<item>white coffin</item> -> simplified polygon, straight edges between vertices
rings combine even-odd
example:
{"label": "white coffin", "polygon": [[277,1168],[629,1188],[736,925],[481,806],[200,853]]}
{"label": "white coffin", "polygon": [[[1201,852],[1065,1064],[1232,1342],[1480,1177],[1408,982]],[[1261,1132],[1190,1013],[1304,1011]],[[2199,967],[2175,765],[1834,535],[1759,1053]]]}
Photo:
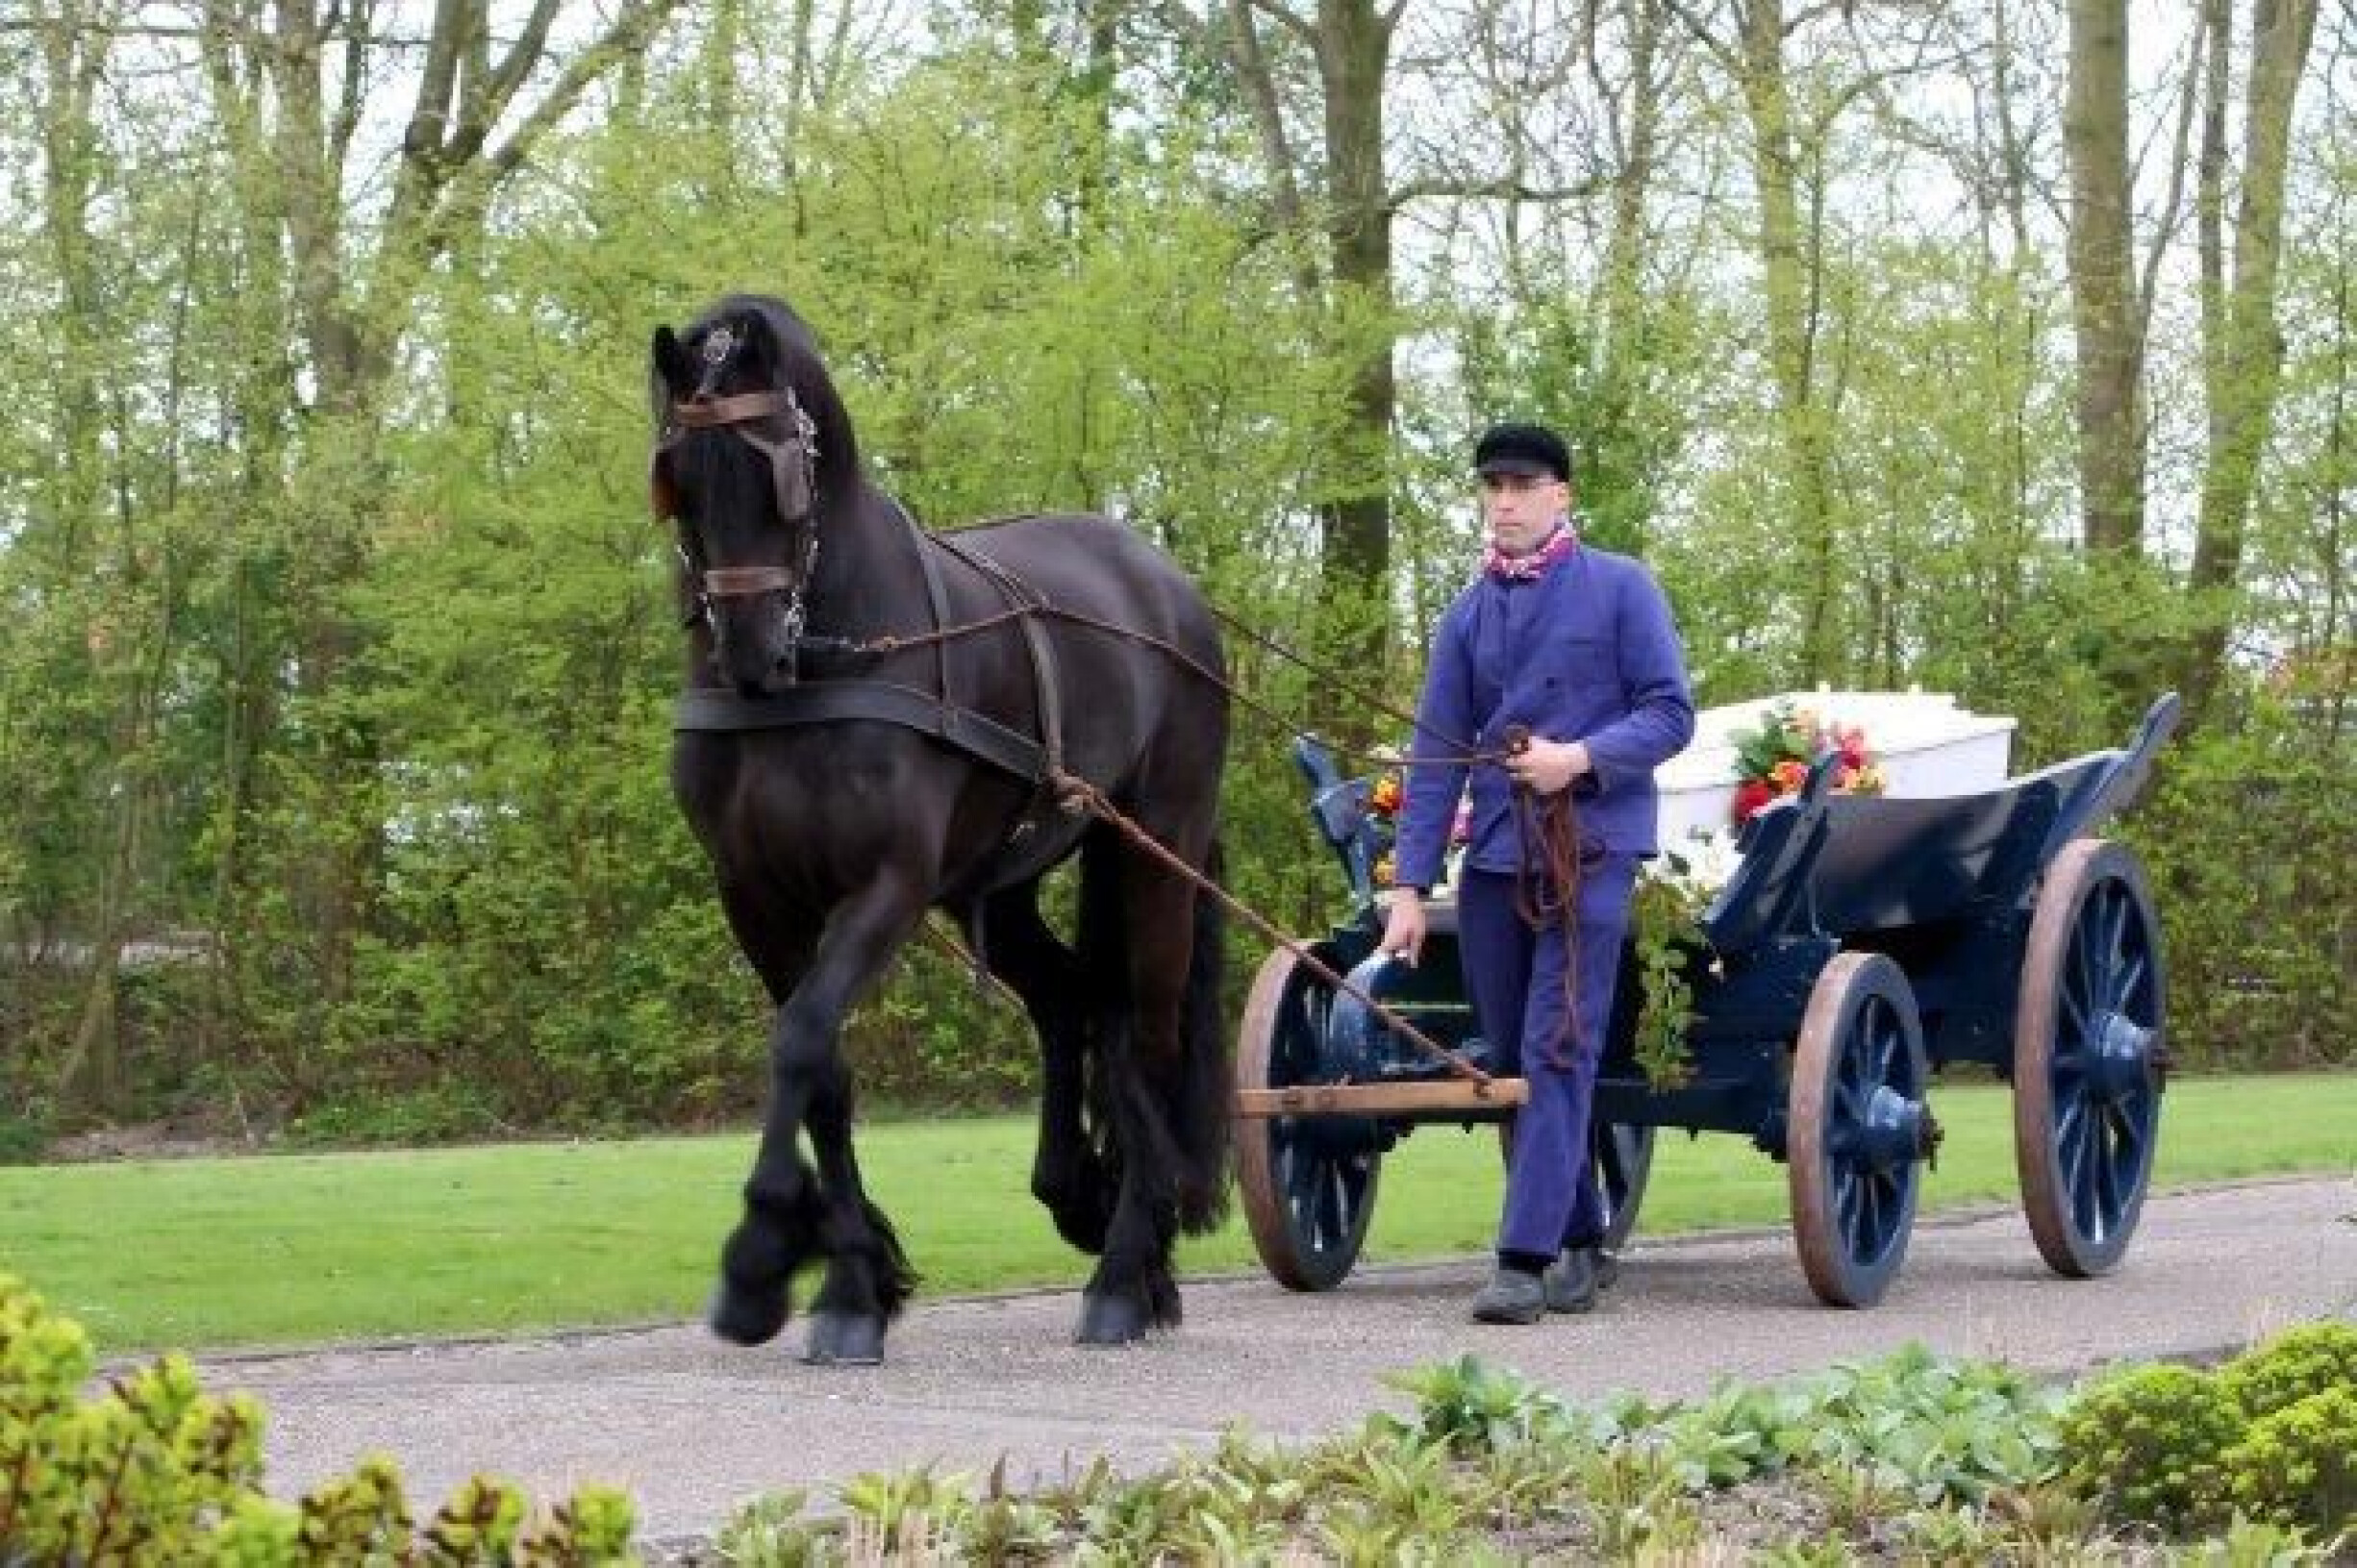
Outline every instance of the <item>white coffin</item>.
{"label": "white coffin", "polygon": [[1661,799],[1660,842],[1674,851],[1697,835],[1711,835],[1728,829],[1736,783],[1734,734],[1756,727],[1767,710],[1780,703],[1813,710],[1827,724],[1860,725],[1886,776],[1888,796],[1928,798],[1978,793],[2001,786],[2008,777],[2010,743],[2017,721],[2010,717],[1976,714],[1960,708],[1951,694],[1820,690],[1781,694],[1700,710],[1691,746],[1656,771]]}

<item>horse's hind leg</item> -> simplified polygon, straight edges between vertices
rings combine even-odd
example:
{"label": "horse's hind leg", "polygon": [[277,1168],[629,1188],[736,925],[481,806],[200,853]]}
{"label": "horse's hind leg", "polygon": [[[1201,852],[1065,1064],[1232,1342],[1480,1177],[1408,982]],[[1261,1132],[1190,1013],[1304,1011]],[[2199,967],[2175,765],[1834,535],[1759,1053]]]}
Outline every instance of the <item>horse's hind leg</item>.
{"label": "horse's hind leg", "polygon": [[[1085,1293],[1078,1338],[1087,1343],[1125,1343],[1180,1321],[1181,1308],[1171,1258],[1181,1218],[1202,1225],[1217,1202],[1216,1172],[1207,1194],[1196,1143],[1201,1133],[1191,1125],[1192,1102],[1211,1090],[1190,1058],[1201,1008],[1191,1004],[1197,969],[1197,887],[1125,843],[1120,847],[1119,915],[1124,1008],[1101,1043],[1120,1137],[1120,1188],[1101,1261]],[[1210,1013],[1213,1050],[1220,1050],[1216,1009]],[[1210,857],[1207,844],[1191,857],[1198,865]]]}
{"label": "horse's hind leg", "polygon": [[[821,1253],[831,1260],[820,1305],[831,1316],[859,1320],[857,1329],[838,1323],[822,1332],[816,1353],[848,1347],[869,1360],[880,1355],[883,1328],[907,1295],[908,1282],[896,1241],[861,1191],[849,1137],[850,1083],[839,1050],[839,1029],[851,1005],[875,978],[922,913],[923,902],[895,880],[886,880],[831,910],[814,959],[779,1011],[772,1038],[770,1099],[756,1162],[743,1189],[745,1212],[722,1251],[719,1286],[709,1318],[715,1332],[740,1344],[762,1343],[777,1334],[790,1311],[789,1286],[792,1274]],[[803,1159],[798,1143],[807,1119],[821,1160],[816,1174]]]}
{"label": "horse's hind leg", "polygon": [[1049,929],[1037,908],[1037,883],[1001,890],[988,899],[983,924],[986,963],[1020,998],[1040,1036],[1043,1058],[1039,1141],[1030,1186],[1068,1244],[1091,1254],[1102,1252],[1116,1190],[1112,1171],[1091,1130],[1088,1100],[1092,1003],[1088,993],[1089,975],[1076,955]]}

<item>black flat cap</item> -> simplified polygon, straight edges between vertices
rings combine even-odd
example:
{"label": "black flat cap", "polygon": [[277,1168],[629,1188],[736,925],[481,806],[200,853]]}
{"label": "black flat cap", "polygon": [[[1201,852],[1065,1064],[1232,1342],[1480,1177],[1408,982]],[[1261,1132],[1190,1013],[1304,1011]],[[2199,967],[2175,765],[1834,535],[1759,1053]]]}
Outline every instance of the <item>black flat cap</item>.
{"label": "black flat cap", "polygon": [[1479,437],[1474,450],[1474,470],[1483,475],[1514,473],[1549,476],[1564,483],[1570,479],[1571,461],[1567,445],[1559,435],[1542,425],[1511,422],[1492,426]]}

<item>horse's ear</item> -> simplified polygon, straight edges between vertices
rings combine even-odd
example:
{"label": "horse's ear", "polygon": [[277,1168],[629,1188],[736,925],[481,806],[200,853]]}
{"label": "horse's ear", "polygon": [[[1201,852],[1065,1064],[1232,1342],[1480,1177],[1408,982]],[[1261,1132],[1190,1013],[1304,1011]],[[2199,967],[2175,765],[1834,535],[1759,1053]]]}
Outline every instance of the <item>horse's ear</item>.
{"label": "horse's ear", "polygon": [[651,361],[655,373],[676,400],[691,393],[697,382],[691,358],[666,323],[654,331],[651,348]]}

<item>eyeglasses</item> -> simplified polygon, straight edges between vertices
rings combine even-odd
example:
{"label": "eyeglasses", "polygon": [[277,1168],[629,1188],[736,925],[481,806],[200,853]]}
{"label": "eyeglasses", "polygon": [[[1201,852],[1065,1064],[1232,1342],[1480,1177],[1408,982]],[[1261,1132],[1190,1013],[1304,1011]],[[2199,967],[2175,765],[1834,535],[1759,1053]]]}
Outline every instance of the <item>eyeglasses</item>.
{"label": "eyeglasses", "polygon": [[1527,494],[1563,485],[1567,482],[1542,474],[1539,475],[1517,473],[1494,473],[1479,475],[1479,486],[1486,493]]}

